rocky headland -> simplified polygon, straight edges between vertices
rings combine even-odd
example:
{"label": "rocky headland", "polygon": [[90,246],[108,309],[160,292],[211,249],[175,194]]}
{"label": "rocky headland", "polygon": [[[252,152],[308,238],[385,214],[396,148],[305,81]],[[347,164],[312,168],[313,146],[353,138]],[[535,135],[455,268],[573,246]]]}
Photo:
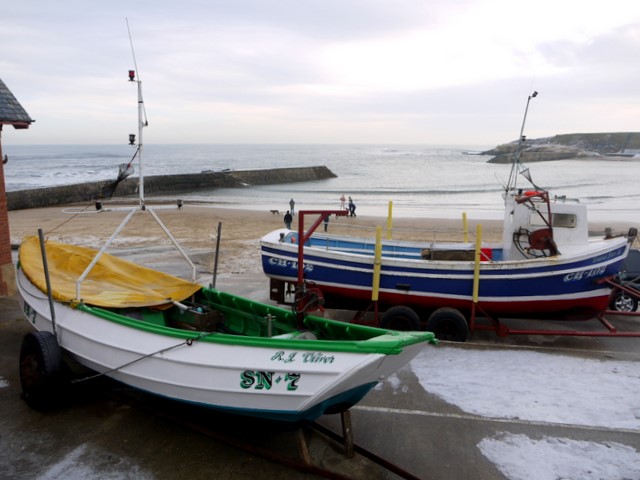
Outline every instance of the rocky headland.
{"label": "rocky headland", "polygon": [[[612,133],[581,133],[565,134],[535,139],[526,139],[522,145],[521,160],[526,163],[576,158],[580,159],[605,157],[629,157],[640,156],[640,132],[616,132]],[[494,156],[488,163],[511,163],[518,148],[518,140],[500,145],[481,154],[488,155]]]}

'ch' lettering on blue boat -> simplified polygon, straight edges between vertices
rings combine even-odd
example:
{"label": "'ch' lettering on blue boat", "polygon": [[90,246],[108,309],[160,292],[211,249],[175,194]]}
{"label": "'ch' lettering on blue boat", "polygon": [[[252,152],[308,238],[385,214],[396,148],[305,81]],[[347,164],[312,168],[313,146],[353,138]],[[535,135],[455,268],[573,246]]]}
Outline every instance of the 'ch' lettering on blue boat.
{"label": "'ch' lettering on blue boat", "polygon": [[[270,258],[269,263],[273,266],[285,268],[293,270],[297,270],[298,266],[298,262],[296,261],[279,258]],[[313,265],[303,264],[303,268],[305,272],[309,272],[313,271]]]}
{"label": "'ch' lettering on blue boat", "polygon": [[574,272],[568,273],[570,274],[565,275],[564,280],[566,282],[577,281],[594,277],[603,274],[606,270],[605,265],[600,267],[594,268],[592,269]]}

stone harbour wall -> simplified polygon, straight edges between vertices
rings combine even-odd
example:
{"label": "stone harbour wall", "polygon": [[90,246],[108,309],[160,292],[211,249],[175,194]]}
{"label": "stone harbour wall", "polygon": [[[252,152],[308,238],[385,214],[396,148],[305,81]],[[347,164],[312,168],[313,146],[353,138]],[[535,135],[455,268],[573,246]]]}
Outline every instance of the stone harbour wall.
{"label": "stone harbour wall", "polygon": [[[255,185],[263,185],[314,181],[337,177],[326,166],[313,166],[254,170],[239,170],[207,171],[195,174],[189,174],[150,176],[144,178],[144,188],[145,196],[159,195],[225,188],[240,188]],[[100,200],[106,197],[112,181],[103,181],[53,187],[7,192],[7,200],[8,210],[16,210]],[[117,185],[114,197],[137,195],[139,178],[135,177],[126,179]]]}

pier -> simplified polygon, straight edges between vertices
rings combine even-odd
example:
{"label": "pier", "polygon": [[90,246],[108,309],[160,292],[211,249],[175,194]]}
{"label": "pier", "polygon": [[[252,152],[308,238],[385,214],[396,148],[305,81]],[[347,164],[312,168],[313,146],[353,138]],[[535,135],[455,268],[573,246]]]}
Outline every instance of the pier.
{"label": "pier", "polygon": [[[310,167],[296,167],[250,170],[237,170],[205,171],[200,173],[152,176],[145,176],[145,193],[152,195],[174,194],[202,190],[211,190],[219,188],[244,188],[252,186],[316,181],[337,177],[325,166],[312,166]],[[100,200],[104,198],[103,189],[113,183],[113,179],[95,182],[7,192],[8,211]],[[116,188],[114,197],[123,197],[136,194],[138,186],[138,177],[124,179]]]}

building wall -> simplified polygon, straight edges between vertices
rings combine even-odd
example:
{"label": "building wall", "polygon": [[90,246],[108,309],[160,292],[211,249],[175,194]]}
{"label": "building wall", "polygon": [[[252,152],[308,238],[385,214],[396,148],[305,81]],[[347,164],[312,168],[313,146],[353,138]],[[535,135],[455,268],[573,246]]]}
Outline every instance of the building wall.
{"label": "building wall", "polygon": [[11,251],[10,232],[8,216],[7,198],[5,184],[5,180],[2,147],[2,125],[0,125],[0,297],[5,297],[15,292],[15,274],[12,259]]}

